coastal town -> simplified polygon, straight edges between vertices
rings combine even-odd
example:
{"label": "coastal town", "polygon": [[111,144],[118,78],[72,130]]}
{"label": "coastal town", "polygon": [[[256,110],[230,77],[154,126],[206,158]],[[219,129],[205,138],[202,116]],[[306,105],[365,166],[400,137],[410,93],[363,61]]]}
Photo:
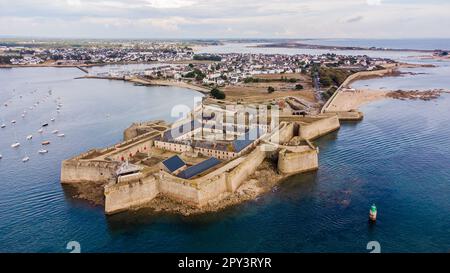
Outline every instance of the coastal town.
{"label": "coastal town", "polygon": [[[75,188],[79,197],[104,206],[107,214],[147,207],[188,215],[216,210],[254,198],[270,189],[280,181],[290,176],[316,170],[319,166],[319,149],[314,145],[314,140],[339,129],[342,121],[361,121],[364,114],[357,110],[362,103],[381,98],[430,99],[439,97],[439,90],[421,94],[405,92],[380,92],[375,95],[351,89],[350,83],[358,79],[398,75],[398,68],[415,65],[399,63],[393,60],[362,55],[341,55],[330,53],[317,55],[294,54],[220,53],[215,54],[197,53],[194,48],[200,45],[172,42],[156,43],[112,44],[56,47],[46,46],[3,45],[0,50],[4,67],[50,66],[79,68],[85,74],[75,79],[95,79],[118,80],[146,86],[173,86],[196,90],[204,95],[186,117],[171,124],[158,120],[134,123],[124,131],[123,141],[107,148],[94,149],[63,161],[61,171],[61,184]],[[124,65],[98,71],[86,69],[92,66],[101,66],[109,64],[148,64],[140,67],[128,69]]]}
{"label": "coastal town", "polygon": [[86,44],[82,46],[64,45],[55,46],[50,43],[31,43],[4,43],[0,44],[0,65],[21,65],[25,66],[40,65],[60,66],[75,65],[83,66],[124,63],[160,62],[179,61],[192,59],[193,54],[193,50],[187,46],[179,43],[167,43],[169,42],[153,43],[115,43],[111,44],[107,43],[90,44]]}

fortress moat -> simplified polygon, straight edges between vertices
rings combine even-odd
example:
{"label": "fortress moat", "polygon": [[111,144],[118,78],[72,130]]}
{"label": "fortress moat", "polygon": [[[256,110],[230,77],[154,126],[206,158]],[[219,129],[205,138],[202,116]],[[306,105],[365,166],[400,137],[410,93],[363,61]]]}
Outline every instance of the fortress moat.
{"label": "fortress moat", "polygon": [[227,206],[251,199],[269,190],[277,183],[288,176],[318,169],[318,150],[311,141],[340,128],[338,115],[328,113],[312,116],[280,115],[275,107],[271,109],[228,107],[200,104],[184,118],[170,125],[162,121],[154,121],[132,124],[124,133],[124,141],[113,146],[103,149],[95,149],[62,162],[61,183],[76,187],[78,196],[104,205],[105,214],[112,214],[126,210],[148,207],[158,210],[177,212],[185,215],[217,210]]}

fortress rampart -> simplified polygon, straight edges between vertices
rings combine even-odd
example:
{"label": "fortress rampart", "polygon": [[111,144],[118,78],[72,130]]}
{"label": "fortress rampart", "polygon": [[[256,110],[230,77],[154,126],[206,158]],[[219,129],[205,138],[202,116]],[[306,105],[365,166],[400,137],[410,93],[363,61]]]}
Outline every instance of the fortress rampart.
{"label": "fortress rampart", "polygon": [[[284,176],[318,169],[318,151],[309,140],[314,139],[339,128],[339,121],[336,115],[322,115],[314,117],[288,116],[280,118],[280,123],[249,144],[234,158],[222,159],[219,164],[189,178],[183,178],[177,173],[171,173],[160,164],[162,154],[168,157],[174,154],[178,154],[194,164],[203,160],[193,158],[189,160],[192,151],[174,150],[169,147],[160,146],[166,143],[161,140],[163,133],[151,126],[161,126],[160,123],[144,123],[147,131],[112,147],[104,149],[93,150],[62,162],[61,183],[96,182],[104,183],[105,213],[110,214],[144,206],[158,196],[164,196],[186,205],[200,208],[212,202],[217,202],[237,191],[256,171],[265,160],[277,160],[278,172]],[[143,165],[138,171],[126,172],[120,175],[118,170],[123,167],[124,160],[134,160],[138,154],[148,159],[150,163],[141,164],[146,160],[138,160],[136,164]],[[191,149],[196,149],[187,145]]]}

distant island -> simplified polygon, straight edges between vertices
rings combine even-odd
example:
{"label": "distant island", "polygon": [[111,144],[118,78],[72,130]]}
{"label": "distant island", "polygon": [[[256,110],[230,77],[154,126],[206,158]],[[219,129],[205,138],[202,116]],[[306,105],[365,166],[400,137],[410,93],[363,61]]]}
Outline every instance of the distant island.
{"label": "distant island", "polygon": [[334,50],[350,50],[381,51],[414,52],[432,53],[436,53],[438,54],[442,52],[448,52],[448,50],[437,49],[433,50],[415,49],[396,49],[392,48],[372,47],[366,47],[346,46],[326,45],[308,44],[296,42],[277,42],[279,43],[260,44],[252,47],[263,48],[288,48],[311,49]]}

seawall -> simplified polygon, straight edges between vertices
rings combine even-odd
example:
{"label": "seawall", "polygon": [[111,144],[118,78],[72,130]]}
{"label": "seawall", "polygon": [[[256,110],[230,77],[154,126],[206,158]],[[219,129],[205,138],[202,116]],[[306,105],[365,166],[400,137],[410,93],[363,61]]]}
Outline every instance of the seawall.
{"label": "seawall", "polygon": [[115,172],[119,165],[120,164],[116,162],[98,161],[81,161],[66,160],[62,162],[61,175],[61,183],[66,184],[86,182],[99,182],[106,183],[114,179],[116,175]]}
{"label": "seawall", "polygon": [[[324,105],[321,110],[322,115],[324,113],[331,112],[333,111],[329,111],[329,108],[334,102],[339,93],[344,89],[349,87],[352,82],[362,79],[367,78],[377,77],[381,77],[385,76],[389,74],[393,74],[397,69],[397,67],[392,67],[394,68],[388,68],[380,70],[358,72],[349,76],[334,93]],[[362,115],[355,115],[355,119],[358,120],[362,119]],[[347,120],[348,120],[353,118],[350,116],[346,116]]]}
{"label": "seawall", "polygon": [[279,152],[278,161],[278,170],[284,174],[296,174],[315,170],[319,169],[318,154],[317,150],[312,149],[308,149],[303,151],[291,151],[287,149],[283,149]]}
{"label": "seawall", "polygon": [[337,130],[340,128],[340,124],[339,119],[337,115],[330,115],[329,117],[318,119],[313,122],[305,124],[301,124],[298,135],[302,138],[306,140],[313,140],[332,132]]}

